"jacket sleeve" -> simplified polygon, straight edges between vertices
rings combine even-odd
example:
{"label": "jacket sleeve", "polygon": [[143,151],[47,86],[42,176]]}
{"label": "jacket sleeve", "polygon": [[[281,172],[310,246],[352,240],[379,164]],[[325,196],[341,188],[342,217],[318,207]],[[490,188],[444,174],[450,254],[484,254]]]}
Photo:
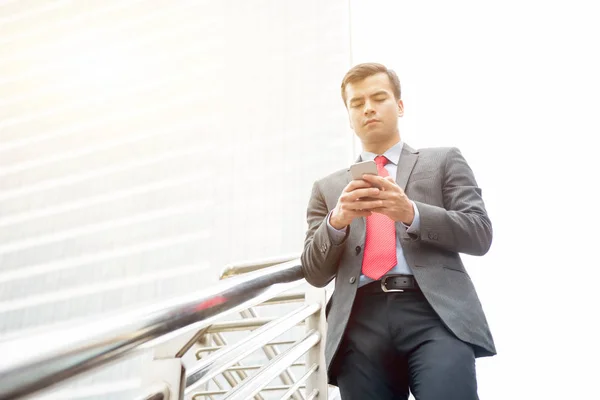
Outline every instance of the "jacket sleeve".
{"label": "jacket sleeve", "polygon": [[444,208],[415,201],[420,217],[420,227],[419,232],[409,236],[445,250],[473,255],[484,255],[490,249],[493,234],[491,222],[487,214],[482,196],[482,191],[477,185],[473,172],[460,152],[457,148],[451,148],[445,162],[442,189]]}
{"label": "jacket sleeve", "polygon": [[338,244],[333,243],[329,234],[327,227],[327,219],[329,215],[329,211],[320,189],[317,181],[313,186],[311,195],[307,210],[307,215],[308,229],[306,235],[303,251],[301,257],[302,270],[307,281],[312,285],[318,287],[324,287],[336,276],[339,263],[348,235]]}

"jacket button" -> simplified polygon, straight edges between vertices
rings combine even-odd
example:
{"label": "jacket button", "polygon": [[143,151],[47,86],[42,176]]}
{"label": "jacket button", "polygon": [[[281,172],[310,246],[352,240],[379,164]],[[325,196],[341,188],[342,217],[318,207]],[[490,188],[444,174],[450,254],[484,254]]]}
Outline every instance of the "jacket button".
{"label": "jacket button", "polygon": [[438,234],[436,233],[429,232],[428,234],[428,238],[432,240],[438,240]]}
{"label": "jacket button", "polygon": [[356,251],[356,255],[360,254],[361,250],[361,247],[360,246],[356,246],[355,251]]}
{"label": "jacket button", "polygon": [[356,281],[356,279],[353,275],[351,278],[350,276],[349,282],[350,284],[354,284]]}

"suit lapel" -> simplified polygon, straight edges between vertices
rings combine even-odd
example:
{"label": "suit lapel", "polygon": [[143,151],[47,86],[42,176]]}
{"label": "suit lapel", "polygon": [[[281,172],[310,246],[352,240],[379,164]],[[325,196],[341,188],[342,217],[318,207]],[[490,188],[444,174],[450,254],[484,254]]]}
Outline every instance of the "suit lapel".
{"label": "suit lapel", "polygon": [[418,158],[418,152],[410,147],[405,143],[403,146],[397,169],[396,180],[397,185],[403,190],[405,190],[409,178],[415,165]]}

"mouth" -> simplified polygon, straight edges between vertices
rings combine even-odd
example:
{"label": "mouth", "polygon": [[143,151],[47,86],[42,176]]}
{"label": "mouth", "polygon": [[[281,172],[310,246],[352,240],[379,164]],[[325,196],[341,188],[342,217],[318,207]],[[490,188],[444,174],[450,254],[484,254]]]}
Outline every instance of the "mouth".
{"label": "mouth", "polygon": [[370,119],[366,121],[364,125],[366,126],[374,123],[380,122],[379,120],[375,119]]}

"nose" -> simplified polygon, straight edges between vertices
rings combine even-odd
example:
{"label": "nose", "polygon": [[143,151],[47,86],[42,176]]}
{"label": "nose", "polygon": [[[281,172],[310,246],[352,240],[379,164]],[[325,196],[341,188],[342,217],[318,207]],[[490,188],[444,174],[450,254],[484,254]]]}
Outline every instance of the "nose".
{"label": "nose", "polygon": [[372,104],[373,103],[369,100],[366,100],[368,101],[365,101],[364,109],[364,113],[365,115],[369,115],[375,112],[374,111]]}

